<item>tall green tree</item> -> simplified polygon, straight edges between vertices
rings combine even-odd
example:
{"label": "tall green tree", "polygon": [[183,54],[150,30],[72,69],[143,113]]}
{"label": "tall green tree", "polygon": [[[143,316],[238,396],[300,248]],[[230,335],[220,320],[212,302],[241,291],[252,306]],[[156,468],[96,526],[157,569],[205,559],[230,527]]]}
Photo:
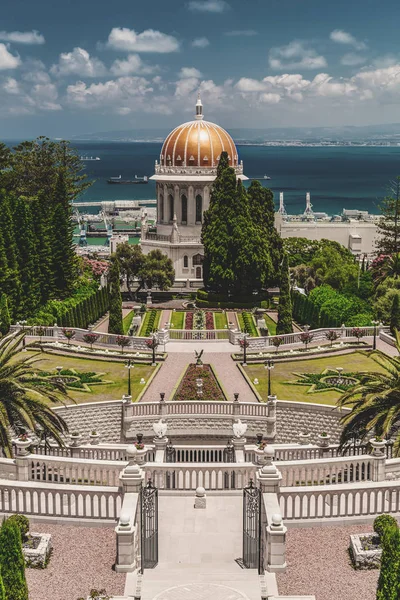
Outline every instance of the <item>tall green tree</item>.
{"label": "tall green tree", "polygon": [[117,258],[113,258],[109,273],[109,295],[110,299],[109,304],[109,323],[108,332],[114,334],[123,335],[122,303],[122,300],[120,288],[120,273],[119,262]]}
{"label": "tall green tree", "polygon": [[8,306],[7,296],[3,292],[0,297],[0,333],[3,335],[7,334],[10,328],[11,322]]}
{"label": "tall green tree", "polygon": [[399,294],[396,294],[393,299],[390,318],[390,330],[393,336],[397,332],[395,331],[400,331],[400,301]]}
{"label": "tall green tree", "polygon": [[175,277],[175,272],[173,266],[172,260],[160,250],[156,249],[151,251],[145,256],[141,267],[138,273],[139,286],[137,291],[141,290],[143,287],[152,288],[157,288],[161,290],[167,290],[173,285]]}
{"label": "tall green tree", "polygon": [[33,225],[33,216],[27,200],[21,197],[16,200],[14,207],[14,227],[18,234],[19,241],[17,249],[17,257],[19,268],[19,276],[21,284],[21,294],[19,315],[25,318],[33,315],[38,308],[40,303],[39,268],[38,256],[36,250],[36,240]]}
{"label": "tall green tree", "polygon": [[25,562],[22,549],[21,533],[17,523],[5,518],[0,529],[0,568],[6,594],[5,596],[6,600],[28,600],[28,589],[25,576]]}
{"label": "tall green tree", "polygon": [[280,290],[278,310],[278,319],[276,331],[277,335],[292,333],[293,329],[292,324],[292,305],[290,291],[290,281],[288,261],[288,257],[285,252],[282,262],[280,278]]}
{"label": "tall green tree", "polygon": [[53,264],[55,293],[59,299],[67,297],[71,294],[78,269],[78,263],[73,240],[72,206],[67,184],[67,174],[65,169],[60,169],[57,179],[56,187],[54,195],[54,209],[52,226],[53,236]]}
{"label": "tall green tree", "polygon": [[18,316],[18,309],[20,305],[21,297],[21,286],[18,259],[17,258],[17,246],[19,242],[19,233],[15,230],[12,212],[12,208],[13,198],[2,190],[0,190],[0,212],[1,216],[0,223],[0,232],[6,249],[7,271],[7,278],[2,282],[1,289],[7,294],[10,312],[14,319]]}
{"label": "tall green tree", "polygon": [[383,536],[383,547],[382,552],[380,573],[378,583],[376,600],[398,600],[400,596],[400,531],[398,527],[393,526],[387,528]]}
{"label": "tall green tree", "polygon": [[54,266],[52,241],[55,241],[51,227],[51,222],[50,213],[47,209],[41,193],[38,198],[34,198],[31,202],[31,212],[35,217],[33,221],[33,226],[36,242],[36,249],[38,260],[39,274],[40,303],[43,305],[53,296],[55,284],[55,273],[58,269]]}
{"label": "tall green tree", "polygon": [[117,245],[116,254],[120,264],[120,274],[125,279],[128,291],[132,296],[132,286],[135,280],[144,267],[145,259],[146,258],[139,245],[132,245],[127,242]]}
{"label": "tall green tree", "polygon": [[400,177],[397,177],[395,182],[391,186],[390,195],[386,197],[380,205],[381,217],[378,224],[378,233],[376,245],[378,253],[388,255],[393,255],[394,259],[394,276],[398,277],[400,270]]}

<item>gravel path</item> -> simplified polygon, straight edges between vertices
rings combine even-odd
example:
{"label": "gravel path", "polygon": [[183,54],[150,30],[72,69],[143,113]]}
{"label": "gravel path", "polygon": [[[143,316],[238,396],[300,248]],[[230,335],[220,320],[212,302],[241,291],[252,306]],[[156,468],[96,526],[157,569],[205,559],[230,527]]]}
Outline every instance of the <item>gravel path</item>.
{"label": "gravel path", "polygon": [[288,566],[286,574],[277,574],[278,589],[281,596],[290,594],[299,595],[315,594],[316,600],[376,600],[376,587],[379,574],[379,570],[354,570],[351,565],[348,551],[350,534],[368,532],[372,531],[372,527],[368,525],[350,525],[342,527],[329,527],[289,529],[287,535],[287,560]]}
{"label": "gravel path", "polygon": [[[158,401],[160,392],[165,392],[165,398],[169,399],[173,389],[177,383],[179,378],[188,364],[194,362],[194,352],[186,353],[178,352],[174,353],[169,351],[168,356],[142,398],[141,402],[153,402]],[[237,392],[240,394],[239,400],[243,402],[255,402],[256,400],[254,395],[240,373],[235,363],[231,358],[230,354],[208,352],[206,347],[203,358],[204,362],[212,364],[215,368],[218,376],[227,394],[229,400],[233,400],[233,394]],[[196,346],[195,350],[201,349]]]}
{"label": "gravel path", "polygon": [[53,551],[49,564],[46,569],[26,569],[26,573],[29,591],[29,600],[76,600],[80,597],[86,598],[92,588],[99,589],[105,588],[109,595],[123,595],[126,575],[115,573],[112,569],[115,559],[115,533],[113,528],[87,527],[79,527],[63,525],[39,524],[32,526],[32,531],[44,532],[52,534]]}

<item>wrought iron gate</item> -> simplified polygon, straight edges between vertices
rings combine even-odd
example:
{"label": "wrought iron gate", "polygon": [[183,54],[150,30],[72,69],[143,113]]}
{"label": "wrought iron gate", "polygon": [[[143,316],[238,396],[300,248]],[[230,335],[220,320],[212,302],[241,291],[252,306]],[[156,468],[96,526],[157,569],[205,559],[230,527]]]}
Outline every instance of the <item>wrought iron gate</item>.
{"label": "wrought iron gate", "polygon": [[158,489],[152,485],[151,479],[147,485],[141,489],[141,572],[146,568],[154,568],[158,563]]}
{"label": "wrought iron gate", "polygon": [[257,568],[259,572],[263,572],[262,563],[262,556],[260,551],[261,541],[261,493],[259,488],[255,487],[252,480],[250,480],[249,486],[243,489],[243,563],[246,568]]}

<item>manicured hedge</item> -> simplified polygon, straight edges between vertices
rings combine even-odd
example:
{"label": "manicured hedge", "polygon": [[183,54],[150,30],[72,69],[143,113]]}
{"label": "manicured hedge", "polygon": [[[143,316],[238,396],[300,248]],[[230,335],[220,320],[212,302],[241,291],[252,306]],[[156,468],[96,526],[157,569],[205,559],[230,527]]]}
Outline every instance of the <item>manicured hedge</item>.
{"label": "manicured hedge", "polygon": [[140,332],[140,336],[147,337],[155,330],[157,329],[159,322],[161,311],[153,309],[147,312]]}

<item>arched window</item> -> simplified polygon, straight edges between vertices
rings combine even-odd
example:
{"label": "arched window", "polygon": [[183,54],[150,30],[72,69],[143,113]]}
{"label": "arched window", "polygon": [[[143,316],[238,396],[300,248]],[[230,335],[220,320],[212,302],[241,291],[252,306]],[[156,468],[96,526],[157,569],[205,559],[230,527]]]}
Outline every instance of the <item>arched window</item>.
{"label": "arched window", "polygon": [[187,224],[187,199],[186,195],[182,195],[181,200],[181,220],[182,224]]}
{"label": "arched window", "polygon": [[193,256],[192,261],[193,266],[202,265],[204,257],[202,255],[198,254],[197,254]]}
{"label": "arched window", "polygon": [[189,260],[188,262],[188,257],[186,254],[183,258],[183,264],[184,268],[188,268],[189,265],[188,264]]}
{"label": "arched window", "polygon": [[174,216],[174,199],[172,195],[170,194],[168,197],[169,216],[169,221],[171,221],[172,223]]}
{"label": "arched window", "polygon": [[197,195],[196,198],[196,224],[198,223],[202,223],[202,197],[199,195]]}
{"label": "arched window", "polygon": [[163,194],[160,194],[159,199],[159,222],[163,222],[164,220],[164,199]]}

